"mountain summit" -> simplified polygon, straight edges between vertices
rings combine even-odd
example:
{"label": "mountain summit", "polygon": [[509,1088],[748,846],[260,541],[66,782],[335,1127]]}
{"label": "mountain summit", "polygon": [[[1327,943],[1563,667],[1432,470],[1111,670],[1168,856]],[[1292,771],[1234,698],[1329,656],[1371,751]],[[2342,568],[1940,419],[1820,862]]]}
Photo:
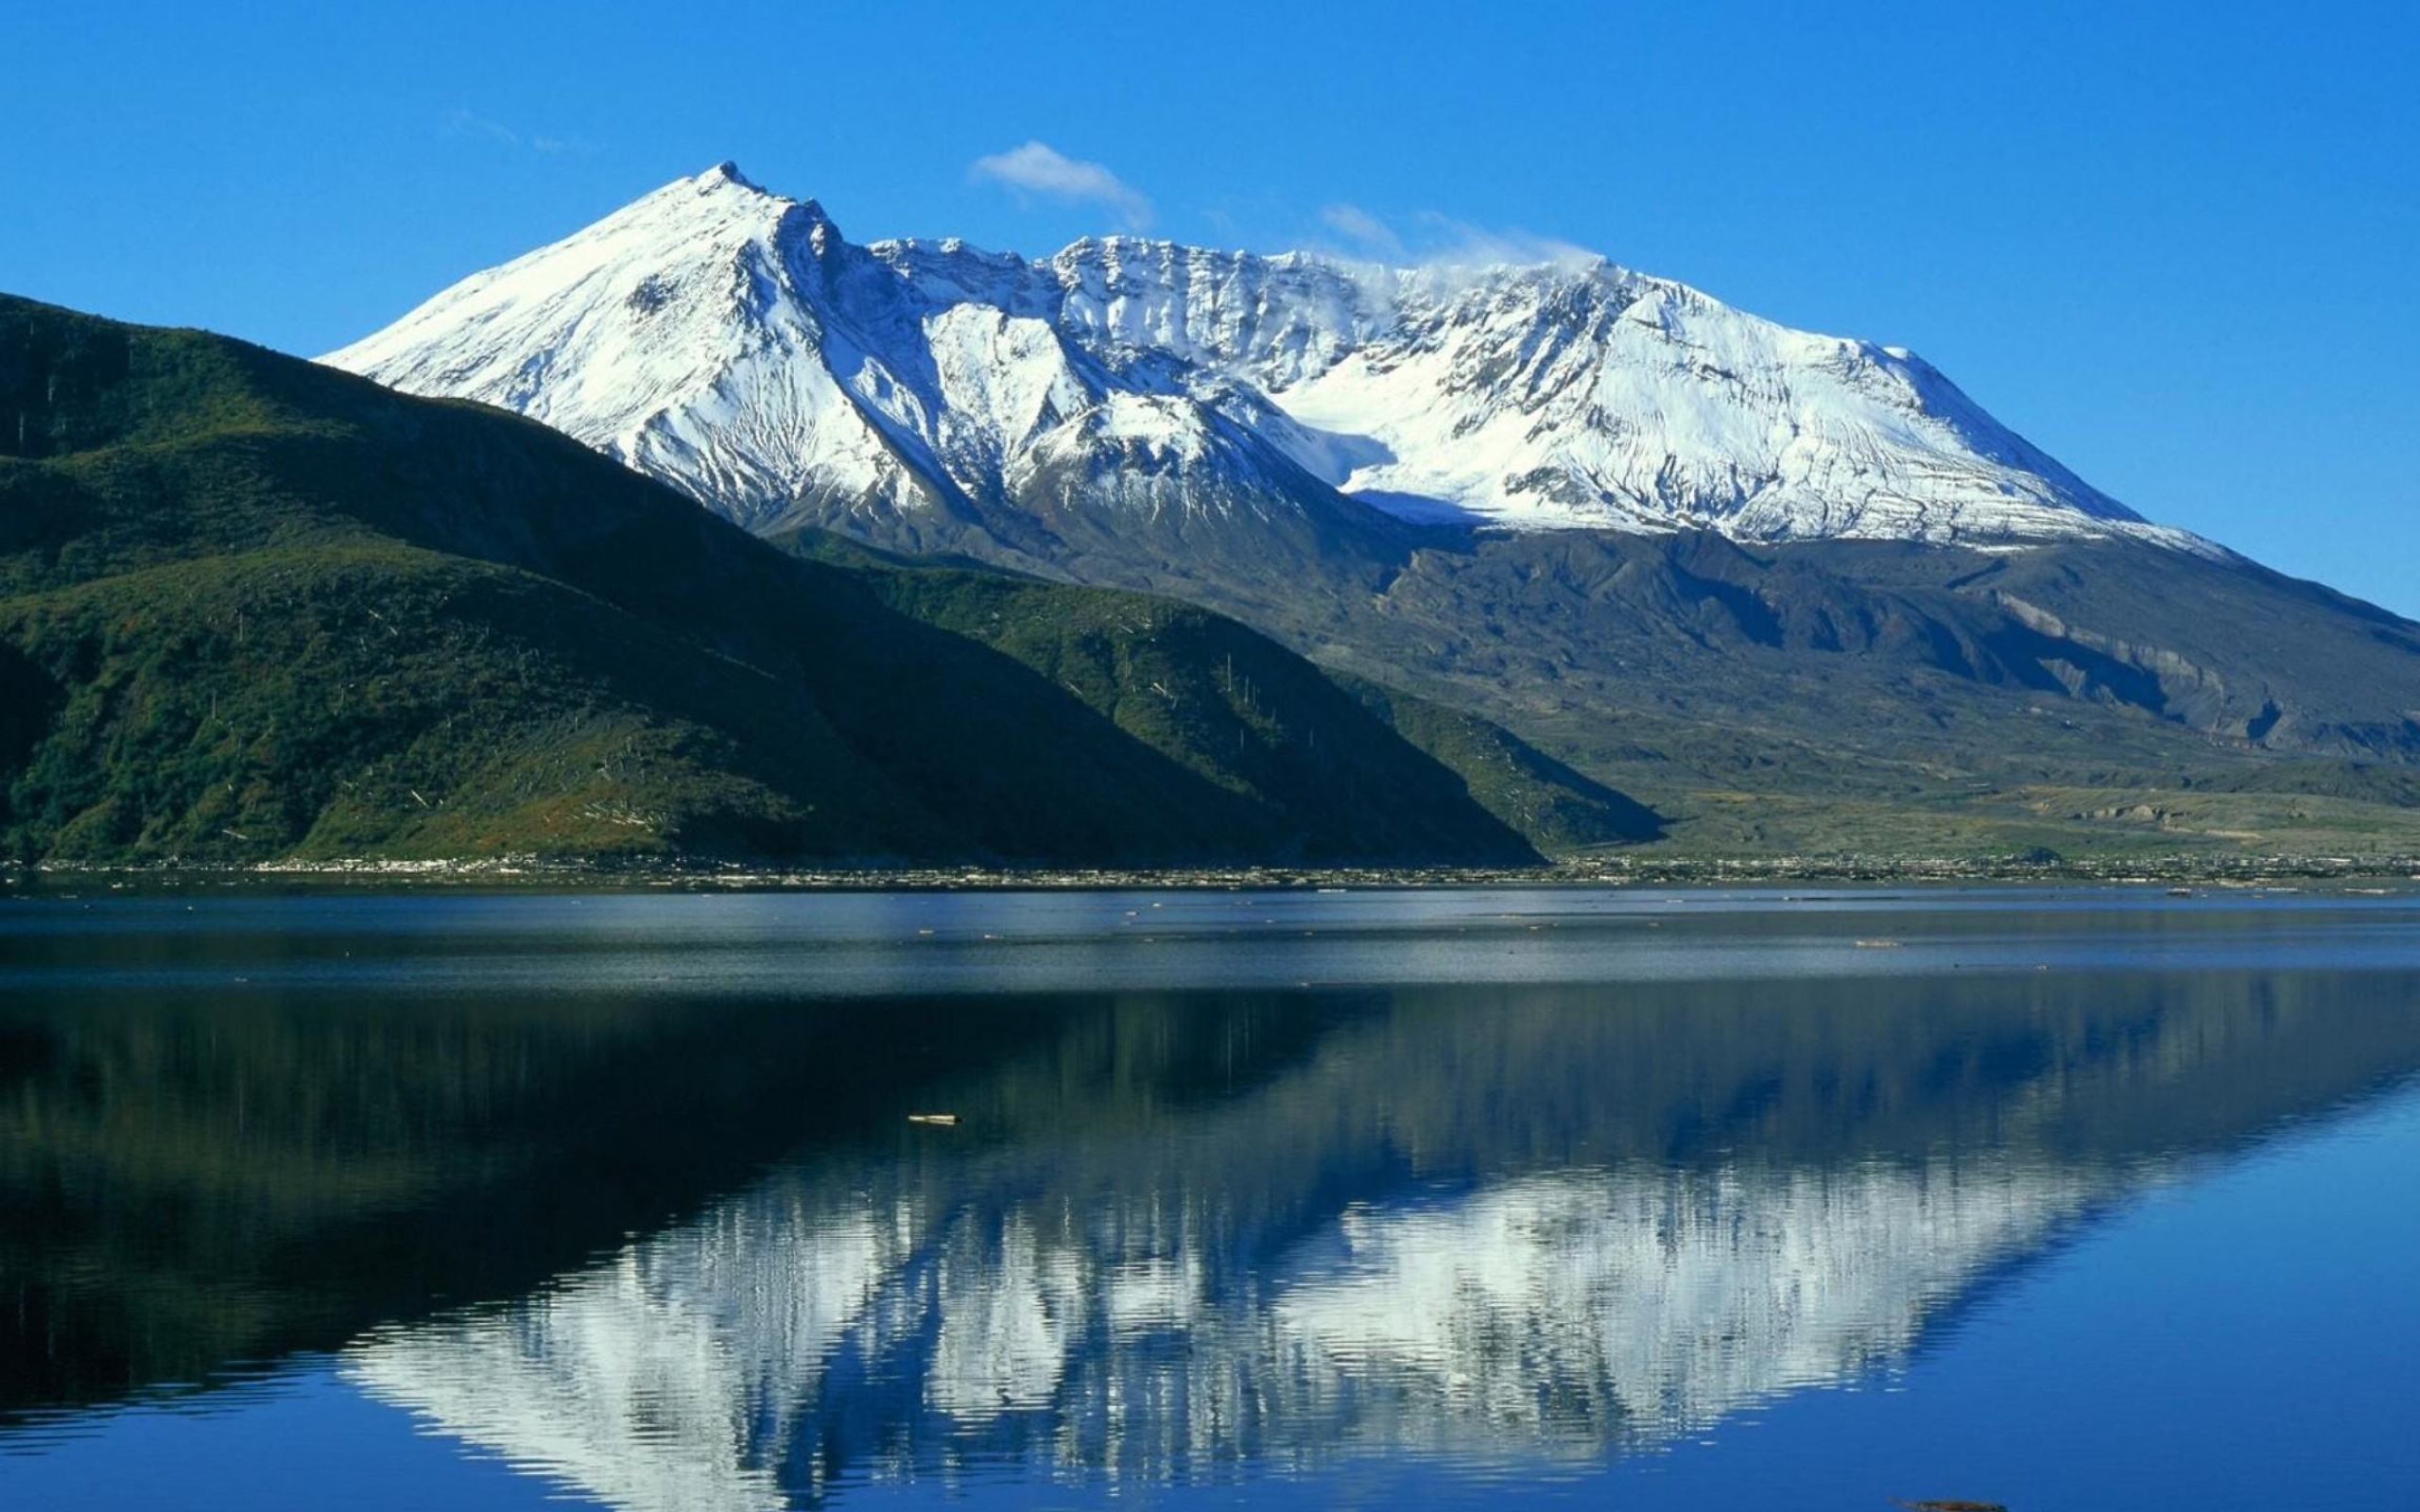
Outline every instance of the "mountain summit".
{"label": "mountain summit", "polygon": [[1119,521],[1247,518],[1333,532],[1399,520],[1533,530],[1587,527],[1654,533],[1703,528],[1744,541],[1844,539],[1979,543],[2131,537],[2211,553],[2196,537],[2149,524],[1995,421],[1939,372],[1906,350],[1799,332],[1737,311],[1690,287],[1594,260],[1525,266],[1389,267],[1292,253],[1270,257],[1124,237],[1080,240],[1046,261],[982,251],[954,240],[849,243],[819,205],[760,190],[729,163],[661,189],[570,237],[450,287],[391,326],[322,360],[415,393],[474,398],[524,412],[682,489],[753,529],[853,522],[862,534],[929,547],[971,530],[1000,545],[1083,512]]}
{"label": "mountain summit", "polygon": [[1749,851],[2036,850],[2156,844],[2346,847],[2327,805],[2406,804],[2406,781],[2365,765],[2420,765],[2420,627],[2140,518],[1995,421],[1939,372],[1906,350],[1788,330],[1676,284],[1587,258],[1522,266],[1388,267],[1296,253],[1264,257],[1127,237],[1087,238],[1040,261],[944,241],[849,242],[820,206],[759,190],[728,165],[668,185],[573,236],[461,284],[328,361],[415,393],[472,398],[523,412],[666,483],[762,536],[799,544],[810,525],[890,553],[977,561],[1051,579],[1164,594],[1236,616],[1320,664],[1495,721],[1552,760],[1673,817],[1686,844]]}

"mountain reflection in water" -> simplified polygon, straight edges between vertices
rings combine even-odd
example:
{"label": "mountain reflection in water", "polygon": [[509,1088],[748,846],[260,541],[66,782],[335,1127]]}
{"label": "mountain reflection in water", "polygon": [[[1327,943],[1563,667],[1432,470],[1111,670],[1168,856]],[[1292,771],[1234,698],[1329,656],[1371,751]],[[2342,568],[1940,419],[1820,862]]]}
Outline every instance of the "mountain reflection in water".
{"label": "mountain reflection in water", "polygon": [[[2019,972],[1835,950],[1809,974],[1369,988],[1219,988],[820,999],[804,968],[790,994],[597,991],[541,997],[202,989],[59,1002],[22,990],[5,1000],[5,1187],[13,1223],[1,1256],[50,1363],[9,1374],[21,1423],[55,1433],[61,1412],[297,1349],[337,1349],[341,1377],[472,1447],[620,1508],[766,1507],[990,1468],[1088,1483],[1157,1485],[1415,1452],[1460,1465],[1582,1466],[1677,1439],[1793,1389],[1888,1376],[1957,1314],[2109,1208],[2293,1121],[2340,1109],[2420,1068],[2420,960],[2408,942],[2349,970],[2221,963],[2145,972],[2109,959]],[[1854,913],[1808,929],[1828,949],[1878,926]],[[956,1110],[958,1128],[908,1125],[909,1108]],[[2410,931],[2409,910],[2333,923]],[[1244,939],[1255,974],[1284,942]]]}

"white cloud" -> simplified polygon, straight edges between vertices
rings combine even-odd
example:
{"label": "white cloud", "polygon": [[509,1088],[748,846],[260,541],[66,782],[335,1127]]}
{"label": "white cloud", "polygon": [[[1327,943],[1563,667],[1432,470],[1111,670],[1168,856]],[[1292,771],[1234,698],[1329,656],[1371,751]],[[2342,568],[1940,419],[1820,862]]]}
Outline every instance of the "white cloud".
{"label": "white cloud", "polygon": [[1359,248],[1389,258],[1400,258],[1404,250],[1403,239],[1385,222],[1368,212],[1348,203],[1336,203],[1322,210],[1322,219],[1327,227]]}
{"label": "white cloud", "polygon": [[1000,183],[1014,192],[1070,201],[1089,201],[1107,206],[1129,229],[1141,230],[1149,225],[1152,211],[1149,200],[1101,163],[1072,160],[1042,142],[1030,141],[1008,151],[977,158],[970,167],[971,179]]}
{"label": "white cloud", "polygon": [[442,134],[451,137],[476,137],[511,149],[525,148],[546,156],[592,151],[592,145],[582,138],[542,134],[526,136],[509,125],[468,110],[458,109],[447,112],[441,120]]}
{"label": "white cloud", "polygon": [[1580,267],[1601,260],[1601,254],[1569,242],[1537,235],[1516,228],[1492,231],[1434,213],[1423,214],[1420,221],[1432,232],[1420,261],[1426,266],[1470,266],[1502,265],[1528,266],[1546,264]]}
{"label": "white cloud", "polygon": [[442,119],[443,134],[457,137],[476,136],[509,146],[519,146],[520,135],[505,124],[466,110],[458,109],[447,112]]}
{"label": "white cloud", "polygon": [[1336,242],[1314,242],[1307,249],[1346,262],[1374,261],[1391,266],[1430,269],[1475,269],[1495,266],[1557,266],[1581,268],[1602,260],[1598,253],[1574,244],[1515,229],[1488,229],[1432,211],[1419,213],[1402,229],[1357,206],[1338,201],[1322,208],[1320,218]]}

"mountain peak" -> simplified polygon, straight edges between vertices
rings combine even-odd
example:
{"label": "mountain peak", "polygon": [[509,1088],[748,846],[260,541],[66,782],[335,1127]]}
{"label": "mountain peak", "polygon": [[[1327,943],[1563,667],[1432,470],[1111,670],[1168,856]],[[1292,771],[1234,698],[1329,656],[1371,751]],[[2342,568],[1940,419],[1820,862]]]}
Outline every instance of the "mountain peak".
{"label": "mountain peak", "polygon": [[1411,519],[1510,529],[1714,530],[1742,541],[1848,538],[1975,543],[2129,534],[2206,550],[2194,537],[2152,526],[1987,415],[1933,368],[1902,350],[1789,329],[1673,283],[1549,247],[1482,248],[1450,265],[1395,268],[1306,254],[1267,256],[1131,236],[1085,237],[1043,261],[978,251],[957,241],[848,244],[819,205],[761,190],[727,161],[493,273],[477,276],[330,361],[411,390],[486,400],[544,419],[746,521],[783,518],[807,499],[845,512],[955,497],[1024,507],[1011,495],[1058,477],[1069,445],[1132,441],[1119,425],[1146,414],[1194,434],[1248,437],[1244,472],[1167,483],[1155,507],[1224,508],[1275,477]]}
{"label": "mountain peak", "polygon": [[[738,206],[737,214],[752,222],[757,206],[775,208],[774,224],[783,237],[805,237],[819,252],[840,240],[838,230],[820,202],[813,198],[799,199],[769,191],[747,177],[734,160],[726,160],[691,178],[676,181],[638,204],[645,205],[657,198],[717,208],[707,210],[708,215],[721,214],[722,207]],[[612,224],[612,217],[599,225]]]}

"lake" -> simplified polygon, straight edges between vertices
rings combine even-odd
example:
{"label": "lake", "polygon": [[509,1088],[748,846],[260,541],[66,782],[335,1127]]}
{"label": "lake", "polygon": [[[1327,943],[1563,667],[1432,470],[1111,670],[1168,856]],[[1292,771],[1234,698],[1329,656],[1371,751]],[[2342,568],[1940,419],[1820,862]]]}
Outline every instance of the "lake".
{"label": "lake", "polygon": [[1972,1499],[2028,1512],[2131,1507],[2391,1509],[2420,1501],[2420,893],[2012,889],[274,895],[220,888],[81,897],[54,887],[0,904],[0,1507],[621,1508],[1480,1505],[1514,1499],[1630,1508],[1887,1509],[1895,1499]]}

